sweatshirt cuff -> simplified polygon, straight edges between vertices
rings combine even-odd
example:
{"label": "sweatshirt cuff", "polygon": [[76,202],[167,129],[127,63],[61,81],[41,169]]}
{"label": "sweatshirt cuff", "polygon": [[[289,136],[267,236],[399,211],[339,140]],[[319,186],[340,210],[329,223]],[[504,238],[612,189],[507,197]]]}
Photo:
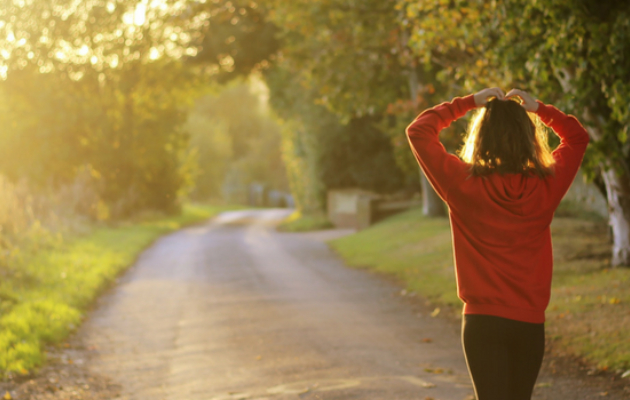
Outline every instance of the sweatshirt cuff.
{"label": "sweatshirt cuff", "polygon": [[477,106],[474,99],[474,94],[471,94],[461,98],[462,104],[462,108],[467,112],[473,109],[477,108]]}
{"label": "sweatshirt cuff", "polygon": [[[455,118],[453,119],[458,119],[462,117],[469,111],[473,109],[477,108],[474,99],[474,95],[468,95],[464,97],[456,97],[450,102],[451,106],[449,106],[453,113]],[[447,105],[449,103],[444,103],[439,106]]]}
{"label": "sweatshirt cuff", "polygon": [[547,105],[538,100],[536,101],[539,105],[539,106],[536,112],[535,112],[539,117],[544,124],[548,126],[553,120],[553,106]]}

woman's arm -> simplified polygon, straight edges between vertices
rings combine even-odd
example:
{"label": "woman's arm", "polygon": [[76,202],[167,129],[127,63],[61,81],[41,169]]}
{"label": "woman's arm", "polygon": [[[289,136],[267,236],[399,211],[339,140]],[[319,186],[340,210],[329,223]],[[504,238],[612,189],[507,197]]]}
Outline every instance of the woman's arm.
{"label": "woman's arm", "polygon": [[540,102],[536,113],[545,125],[549,126],[560,139],[560,144],[552,153],[555,162],[554,167],[554,175],[555,187],[554,196],[557,203],[562,199],[571,185],[577,173],[589,142],[589,136],[587,132],[577,119],[571,115],[567,115],[553,106],[544,104]]}
{"label": "woman's arm", "polygon": [[555,199],[558,204],[572,183],[581,163],[589,141],[589,137],[587,132],[577,119],[573,116],[567,115],[553,106],[535,100],[527,93],[513,88],[505,97],[517,96],[523,100],[522,106],[528,111],[536,113],[544,124],[551,128],[560,139],[560,144],[552,153],[555,161],[554,168],[554,195]]}
{"label": "woman's arm", "polygon": [[408,139],[413,152],[417,160],[432,186],[443,200],[447,202],[447,194],[451,185],[458,181],[459,175],[464,179],[467,172],[467,166],[457,157],[447,152],[439,140],[439,132],[464,115],[470,110],[477,107],[474,96],[470,95],[462,98],[456,98],[451,102],[446,102],[422,112],[406,129]]}

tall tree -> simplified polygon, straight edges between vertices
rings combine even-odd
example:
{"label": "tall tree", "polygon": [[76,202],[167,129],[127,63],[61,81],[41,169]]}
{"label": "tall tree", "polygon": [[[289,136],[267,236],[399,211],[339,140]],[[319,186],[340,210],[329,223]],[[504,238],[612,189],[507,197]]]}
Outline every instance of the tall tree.
{"label": "tall tree", "polygon": [[320,212],[325,205],[325,194],[326,189],[356,187],[377,192],[390,192],[398,190],[404,186],[404,178],[394,159],[390,142],[379,128],[380,124],[377,116],[367,116],[350,118],[347,122],[331,112],[324,106],[315,102],[319,94],[316,89],[304,87],[301,76],[293,70],[277,65],[266,72],[266,80],[270,87],[271,103],[284,124],[283,141],[284,157],[292,189],[299,208],[306,212]]}
{"label": "tall tree", "polygon": [[601,173],[607,194],[611,227],[613,234],[613,266],[630,265],[630,143],[627,138],[630,128],[630,60],[627,56],[630,52],[630,3],[611,0],[556,0],[548,2],[533,2],[522,0],[495,2],[457,0],[448,2],[421,2],[398,0],[398,7],[405,12],[404,23],[412,26],[411,47],[428,62],[434,62],[442,67],[441,80],[452,82],[450,95],[473,91],[476,87],[488,85],[518,86],[531,90],[546,101],[553,102],[579,117],[586,126],[593,140],[586,157],[584,165],[591,176]]}
{"label": "tall tree", "polygon": [[[303,76],[302,86],[312,89],[317,103],[324,106],[340,117],[343,122],[354,118],[378,123],[379,129],[389,132],[393,131],[388,123],[381,122],[393,102],[403,97],[415,100],[418,86],[410,83],[416,79],[416,71],[407,53],[397,21],[399,10],[395,9],[393,2],[370,1],[358,2],[343,0],[326,0],[287,2],[279,1],[267,1],[270,5],[270,18],[278,25],[283,43],[282,56],[298,76]],[[444,206],[425,179],[423,187],[426,214],[444,215]],[[396,146],[405,129],[399,129],[396,135],[392,135],[392,142]],[[412,174],[418,177],[418,167]]]}
{"label": "tall tree", "polygon": [[[102,198],[106,200],[113,216],[123,216],[146,207],[176,212],[186,182],[184,161],[187,137],[181,127],[184,122],[184,111],[194,87],[195,76],[183,68],[179,59],[186,54],[193,55],[195,50],[190,44],[193,36],[183,27],[193,29],[203,23],[203,18],[179,18],[188,8],[183,2],[166,2],[161,5],[133,0],[114,2],[98,0],[79,2],[45,0],[29,3],[1,0],[0,5],[0,87],[5,97],[15,100],[7,103],[2,117],[12,122],[2,133],[2,142],[13,145],[2,149],[13,156],[25,155],[15,163],[4,163],[3,167],[15,177],[24,176],[45,182],[71,179],[84,164],[90,167]],[[24,151],[31,142],[42,151],[33,153]]]}
{"label": "tall tree", "polygon": [[210,2],[202,2],[193,6],[194,13],[206,19],[194,36],[194,42],[198,48],[198,53],[188,59],[193,63],[199,65],[204,65],[204,69],[222,83],[239,76],[245,76],[255,70],[268,65],[270,60],[274,59],[280,48],[281,44],[277,36],[278,30],[274,24],[268,19],[269,10],[264,2],[259,2],[248,0],[214,0]]}

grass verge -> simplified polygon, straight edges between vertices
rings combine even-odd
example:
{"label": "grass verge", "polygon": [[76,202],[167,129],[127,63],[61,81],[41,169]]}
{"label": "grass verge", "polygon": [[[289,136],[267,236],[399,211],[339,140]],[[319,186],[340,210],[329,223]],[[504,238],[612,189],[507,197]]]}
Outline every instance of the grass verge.
{"label": "grass verge", "polygon": [[[630,369],[630,284],[630,268],[610,269],[610,243],[606,222],[590,215],[588,219],[578,218],[556,217],[552,225],[554,253],[554,273],[551,301],[547,311],[547,335],[553,346],[554,350],[579,356],[600,369],[621,372]],[[407,290],[416,292],[432,301],[438,307],[442,305],[461,307],[461,302],[456,296],[456,287],[453,268],[450,227],[447,219],[432,219],[424,217],[418,208],[392,217],[356,234],[331,241],[331,245],[351,266],[370,269],[396,277],[405,285]]]}
{"label": "grass verge", "polygon": [[303,214],[299,211],[295,211],[284,221],[276,228],[280,231],[287,232],[300,232],[332,228],[333,226],[326,216],[322,214]]}
{"label": "grass verge", "polygon": [[234,207],[187,204],[181,215],[172,217],[154,216],[115,227],[98,227],[87,234],[66,239],[53,248],[23,258],[20,263],[20,274],[10,278],[0,280],[0,376],[10,374],[26,374],[44,361],[43,345],[58,342],[66,337],[81,321],[83,314],[99,293],[105,288],[124,270],[131,265],[140,252],[159,236],[192,223],[197,222]]}

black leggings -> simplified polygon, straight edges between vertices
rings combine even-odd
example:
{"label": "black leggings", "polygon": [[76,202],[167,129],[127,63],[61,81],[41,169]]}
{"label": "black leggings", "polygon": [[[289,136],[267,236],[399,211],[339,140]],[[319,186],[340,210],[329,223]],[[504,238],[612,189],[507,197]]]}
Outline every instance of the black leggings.
{"label": "black leggings", "polygon": [[462,334],[462,341],[468,367],[473,383],[477,400],[530,400],[532,393],[543,359],[545,338],[544,333],[544,324],[536,324],[524,322],[488,315],[474,315],[468,314],[463,317]]}

